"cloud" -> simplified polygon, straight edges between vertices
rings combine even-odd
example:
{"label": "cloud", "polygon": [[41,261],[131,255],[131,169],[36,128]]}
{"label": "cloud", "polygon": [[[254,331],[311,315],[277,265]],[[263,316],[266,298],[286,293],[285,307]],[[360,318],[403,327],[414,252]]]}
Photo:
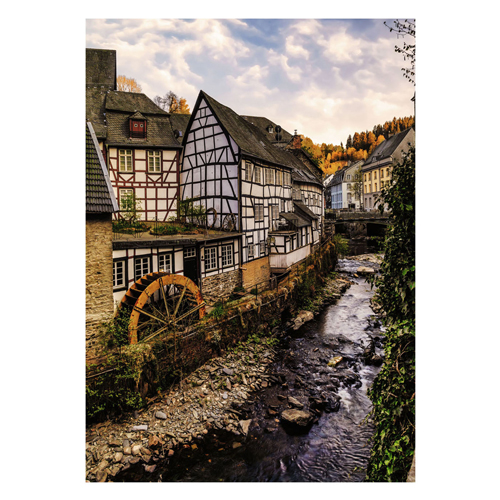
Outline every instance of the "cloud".
{"label": "cloud", "polygon": [[270,50],[268,56],[268,60],[271,65],[277,66],[281,67],[281,68],[288,78],[293,82],[297,82],[301,80],[302,69],[298,66],[291,66],[288,64],[289,58],[283,54],[277,54],[274,50]]}
{"label": "cloud", "polygon": [[87,20],[87,47],[115,49],[117,54],[118,73],[135,78],[141,85],[145,94],[152,98],[172,90],[187,99],[189,106],[193,106],[200,90],[205,90],[217,100],[241,114],[267,116],[291,132],[296,129],[316,142],[339,143],[356,131],[366,130],[395,116],[406,116],[413,113],[412,97],[414,88],[402,77],[403,58],[393,51],[398,39],[383,26],[383,20],[359,20],[199,19],[136,19],[114,20]]}
{"label": "cloud", "polygon": [[292,57],[297,57],[302,58],[309,59],[309,53],[303,46],[294,44],[294,37],[289,35],[286,39],[286,52]]}

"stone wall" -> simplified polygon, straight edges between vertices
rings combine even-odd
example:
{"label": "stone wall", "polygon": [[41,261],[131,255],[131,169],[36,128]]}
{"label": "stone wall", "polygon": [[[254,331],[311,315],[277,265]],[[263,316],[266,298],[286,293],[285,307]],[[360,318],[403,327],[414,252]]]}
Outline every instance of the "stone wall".
{"label": "stone wall", "polygon": [[205,301],[209,304],[213,304],[220,300],[229,296],[235,287],[242,287],[241,271],[238,268],[237,270],[226,272],[211,276],[206,277],[202,279],[202,285],[201,290]]}
{"label": "stone wall", "polygon": [[99,337],[101,323],[112,318],[114,311],[113,297],[112,230],[111,215],[87,217],[86,224],[86,357],[90,358],[98,355],[100,350]]}
{"label": "stone wall", "polygon": [[242,269],[242,285],[246,290],[250,290],[258,283],[265,281],[269,281],[271,275],[270,270],[269,257],[267,256],[262,258],[258,259],[245,263]]}

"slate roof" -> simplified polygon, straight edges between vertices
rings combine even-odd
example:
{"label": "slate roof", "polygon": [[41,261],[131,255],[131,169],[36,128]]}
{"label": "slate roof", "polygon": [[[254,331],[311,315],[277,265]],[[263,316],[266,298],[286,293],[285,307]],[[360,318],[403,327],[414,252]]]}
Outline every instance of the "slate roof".
{"label": "slate roof", "polygon": [[313,213],[303,202],[299,201],[295,201],[293,202],[294,206],[294,213],[307,219],[308,217],[311,221],[313,219],[317,219],[320,217],[317,215]]}
{"label": "slate roof", "polygon": [[98,88],[86,88],[86,120],[92,123],[96,136],[100,139],[105,139],[107,134],[107,129],[105,121],[105,102],[108,91]]}
{"label": "slate roof", "polygon": [[201,90],[199,98],[204,98],[210,106],[222,125],[240,148],[243,154],[269,162],[278,165],[293,168],[292,177],[299,182],[307,182],[323,186],[314,176],[308,172],[304,164],[288,151],[276,147],[269,141],[267,132],[262,132],[260,128],[248,121],[228,107],[221,104]]}
{"label": "slate roof", "polygon": [[[174,129],[170,119],[171,115],[157,106],[145,94],[117,91],[108,91],[92,88],[87,88],[86,97],[86,117],[93,125],[98,138],[106,141],[108,145],[123,146],[158,147],[181,148],[182,137],[176,138],[174,134]],[[147,119],[146,139],[129,138],[129,122],[130,118]]]}
{"label": "slate roof", "polygon": [[[280,133],[282,137],[281,141],[276,140],[276,126],[279,125],[269,119],[265,117],[259,117],[253,116],[241,115],[241,117],[248,121],[265,133],[271,143],[288,144],[292,140],[293,136],[288,132],[282,128]],[[269,125],[273,125],[273,133],[268,133],[267,129]]]}
{"label": "slate roof", "polygon": [[189,121],[191,117],[191,114],[186,114],[172,113],[170,115],[170,119],[173,130],[178,130],[182,132],[182,136],[179,138],[181,143],[185,134]]}
{"label": "slate roof", "polygon": [[400,145],[410,132],[412,129],[410,128],[393,136],[379,144],[365,162],[363,167],[366,167],[375,162],[391,156],[399,145]]}
{"label": "slate roof", "polygon": [[119,210],[117,202],[113,192],[105,163],[103,158],[91,123],[87,121],[86,126],[86,213],[112,213]]}

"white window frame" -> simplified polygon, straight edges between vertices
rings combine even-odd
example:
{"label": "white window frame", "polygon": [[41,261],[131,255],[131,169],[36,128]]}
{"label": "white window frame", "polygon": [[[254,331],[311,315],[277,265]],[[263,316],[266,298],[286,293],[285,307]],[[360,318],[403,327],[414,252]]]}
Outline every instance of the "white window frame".
{"label": "white window frame", "polygon": [[[136,256],[134,260],[134,276],[136,281],[143,276],[150,273],[150,256],[149,255],[145,256]],[[138,274],[138,269],[140,269],[140,274]]]}
{"label": "white window frame", "polygon": [[170,274],[173,272],[173,267],[172,265],[173,261],[173,257],[172,253],[163,253],[158,255],[158,271],[161,271],[166,272]]}
{"label": "white window frame", "polygon": [[134,189],[132,188],[119,188],[119,189],[120,209],[123,210],[123,198],[129,195],[133,195],[134,193]]}
{"label": "white window frame", "polygon": [[282,186],[283,184],[283,172],[280,170],[276,170],[276,185]]}
{"label": "white window frame", "polygon": [[270,212],[271,220],[275,220],[279,219],[279,206],[277,205],[270,205]]}
{"label": "white window frame", "polygon": [[205,250],[205,271],[210,271],[219,269],[218,268],[217,249],[218,248],[214,246],[212,247],[206,247]]}
{"label": "white window frame", "polygon": [[147,151],[148,165],[148,172],[151,173],[160,173],[161,171],[161,151]]}
{"label": "white window frame", "polygon": [[189,258],[196,257],[196,248],[194,247],[189,247],[184,249],[184,258]]}
{"label": "white window frame", "polygon": [[266,255],[266,242],[265,240],[261,240],[259,243],[259,256],[261,256],[261,257]]}
{"label": "white window frame", "polygon": [[133,155],[131,149],[118,149],[118,166],[119,164],[118,170],[121,172],[133,172]]}
{"label": "white window frame", "polygon": [[262,204],[255,204],[254,208],[255,212],[255,222],[263,222],[264,220],[264,205]]}
{"label": "white window frame", "polygon": [[255,165],[254,170],[254,182],[260,184],[262,181],[262,167]]}
{"label": "white window frame", "polygon": [[251,181],[252,179],[253,164],[248,162],[246,162],[245,179],[247,181]]}
{"label": "white window frame", "polygon": [[268,185],[273,185],[274,183],[274,169],[268,168],[266,168],[265,171],[265,184]]}
{"label": "white window frame", "polygon": [[[124,288],[126,287],[126,260],[117,260],[113,262],[113,290]],[[117,277],[121,274],[121,280]],[[117,269],[121,266],[121,270]]]}
{"label": "white window frame", "polygon": [[229,267],[234,265],[234,253],[233,246],[232,244],[228,244],[226,245],[222,245],[221,248],[222,267]]}
{"label": "white window frame", "polygon": [[248,258],[254,258],[255,256],[255,251],[254,253],[255,247],[255,246],[253,243],[248,245]]}

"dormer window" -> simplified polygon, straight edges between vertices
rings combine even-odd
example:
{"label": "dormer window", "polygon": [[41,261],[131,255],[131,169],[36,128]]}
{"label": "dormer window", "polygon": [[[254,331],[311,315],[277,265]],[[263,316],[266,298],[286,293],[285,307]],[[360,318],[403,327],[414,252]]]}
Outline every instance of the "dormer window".
{"label": "dormer window", "polygon": [[130,128],[130,138],[146,138],[146,121],[144,120],[131,119],[129,120]]}

